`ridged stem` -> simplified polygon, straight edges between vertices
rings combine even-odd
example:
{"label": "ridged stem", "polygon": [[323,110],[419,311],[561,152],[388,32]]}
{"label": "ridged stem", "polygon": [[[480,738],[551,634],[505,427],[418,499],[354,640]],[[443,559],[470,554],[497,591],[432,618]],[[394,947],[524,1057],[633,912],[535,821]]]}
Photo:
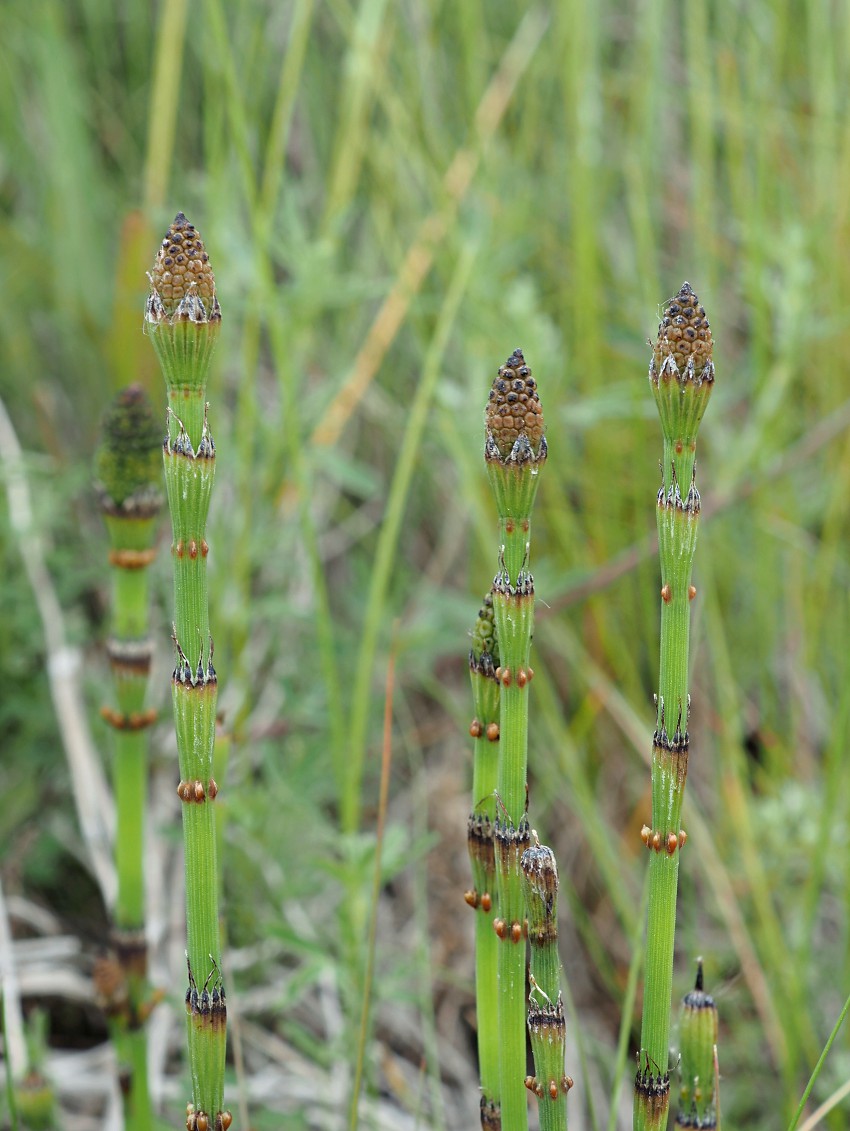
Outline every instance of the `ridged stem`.
{"label": "ridged stem", "polygon": [[529,573],[521,571],[513,585],[506,571],[498,576],[492,592],[497,630],[500,642],[500,742],[498,784],[498,820],[517,827],[526,810],[526,789],[528,738],[529,684],[531,680],[529,660],[534,611],[533,579]]}
{"label": "ridged stem", "polygon": [[496,899],[494,832],[499,753],[499,686],[495,675],[499,657],[495,631],[492,597],[488,594],[476,620],[469,660],[475,715],[470,731],[474,739],[472,801],[468,825],[468,846],[475,888],[465,894],[467,901],[475,911],[475,962],[478,1051],[481,1092],[480,1116],[482,1131],[498,1131],[501,1127],[501,1097],[498,1014],[498,940],[493,927]]}
{"label": "ridged stem", "polygon": [[530,519],[542,467],[547,454],[542,411],[533,378],[521,350],[516,350],[499,370],[491,390],[486,411],[485,459],[499,519],[499,569],[491,591],[500,663],[496,673],[500,688],[498,796],[494,830],[496,869],[497,913],[494,924],[498,939],[499,1031],[502,1131],[524,1131],[527,1127],[527,1102],[525,1084],[526,1042],[526,951],[524,929],[525,916],[520,860],[531,839],[526,813],[529,685],[533,674],[529,662],[534,609],[534,589],[529,567]]}
{"label": "ridged stem", "polygon": [[497,811],[495,826],[498,956],[500,1055],[502,1126],[505,1131],[522,1131],[527,1125],[527,1100],[525,1087],[526,951],[523,929],[525,915],[519,862],[530,841],[529,825],[525,815],[528,732],[529,658],[534,599],[531,575],[520,570],[513,585],[506,570],[498,576],[492,592],[497,634],[500,647],[500,739]]}
{"label": "ridged stem", "polygon": [[106,1011],[121,1073],[126,1131],[148,1131],[153,1117],[148,1087],[144,1022],[153,1004],[147,977],[147,948],[145,936],[144,832],[148,781],[147,728],[157,714],[145,708],[152,648],[149,639],[149,566],[153,559],[158,515],[161,505],[160,430],[142,388],[133,386],[121,392],[105,414],[101,441],[95,459],[96,486],[109,538],[112,581],[112,624],[108,650],[117,706],[102,708],[103,717],[115,728],[113,781],[117,819],[115,853],[118,884],[110,945],[114,956],[98,962],[94,979]]}
{"label": "ridged stem", "polygon": [[118,928],[131,931],[143,931],[145,910],[144,851],[145,802],[148,782],[148,739],[145,731],[118,731],[114,744],[116,769],[114,784],[117,817],[115,853],[118,882],[118,889],[114,917],[115,924]]}
{"label": "ridged stem", "polygon": [[132,1086],[124,1097],[125,1131],[150,1131],[154,1125],[152,1108],[149,1097],[147,1054],[147,1036],[144,1028],[124,1032],[120,1045],[123,1062],[128,1066],[131,1076]]}
{"label": "ridged stem", "polygon": [[[213,664],[207,597],[205,526],[214,472],[214,450],[205,419],[194,435],[172,414],[169,418],[169,438],[164,453],[166,481],[173,526],[176,663],[171,683],[177,733],[185,853],[188,963],[187,1026],[196,1114],[209,1117],[223,1108],[224,1015],[219,932],[217,847],[214,804],[218,788],[212,773],[218,681]],[[211,983],[219,999],[215,1014],[207,987]]]}
{"label": "ridged stem", "polygon": [[530,946],[530,986],[528,1024],[536,1074],[525,1085],[537,1095],[541,1131],[567,1131],[566,1095],[573,1082],[564,1072],[566,1027],[560,981],[561,967],[558,949],[557,916],[558,877],[554,854],[547,846],[535,844],[524,852],[521,862],[524,894],[528,919],[528,935]]}
{"label": "ridged stem", "polygon": [[[146,670],[134,672],[113,659],[113,668],[116,672],[118,711],[114,721],[128,723],[135,717],[139,720],[139,729],[116,729],[114,744],[115,768],[113,778],[117,820],[115,854],[118,888],[113,918],[114,928],[112,940],[126,997],[126,1006],[107,1004],[111,1032],[123,1081],[122,1092],[126,1131],[149,1131],[153,1118],[147,1072],[147,1035],[143,1024],[153,1003],[147,977],[147,947],[145,937],[144,831],[148,782],[148,736],[144,725],[155,717],[154,712],[144,713],[143,707],[148,679]],[[146,595],[147,585],[137,587]]]}
{"label": "ridged stem", "polygon": [[686,839],[680,822],[688,764],[690,704],[688,685],[690,604],[696,593],[691,576],[699,522],[700,499],[695,480],[696,434],[714,383],[711,335],[705,313],[687,282],[665,307],[650,366],[650,383],[661,420],[663,436],[662,483],[655,500],[661,572],[661,615],[659,685],[652,757],[652,827],[644,826],[642,837],[650,853],[645,982],[641,1042],[634,1098],[634,1126],[637,1131],[665,1131],[669,1110],[669,1044],[679,856]]}
{"label": "ridged stem", "polygon": [[641,1043],[645,1055],[663,1077],[667,1073],[679,855],[681,836],[681,813],[687,770],[689,742],[688,649],[689,645],[691,569],[699,514],[698,496],[692,491],[684,506],[673,484],[662,499],[659,491],[658,522],[662,554],[661,656],[657,717],[652,759],[652,818],[649,901],[644,1009]]}
{"label": "ridged stem", "polygon": [[178,793],[182,803],[186,881],[187,962],[186,1019],[193,1094],[186,1125],[189,1131],[227,1131],[233,1119],[223,1108],[224,1072],[226,1048],[226,1003],[221,964],[218,859],[214,801],[218,793],[213,764],[216,721],[217,683],[208,608],[206,525],[215,470],[215,446],[207,419],[206,382],[221,320],[212,273],[200,236],[181,213],[174,220],[156,259],[145,315],[146,328],[165,377],[168,395],[167,432],[163,453],[167,494],[172,521],[175,610],[173,635],[176,659],[171,681],[180,773]]}
{"label": "ridged stem", "polygon": [[498,1004],[502,1131],[523,1131],[527,1126],[527,1102],[525,1084],[526,1042],[526,949],[523,931],[523,905],[519,874],[519,861],[530,841],[528,822],[524,818],[516,829],[497,821],[496,836],[496,860],[498,917],[495,924],[498,937],[498,975],[499,991]]}
{"label": "ridged stem", "polygon": [[680,1063],[681,1084],[676,1126],[707,1131],[717,1126],[718,1097],[716,1093],[715,1068],[718,1037],[718,1013],[714,999],[703,989],[703,965],[699,959],[695,987],[683,999],[679,1025]]}
{"label": "ridged stem", "polygon": [[[498,1014],[498,939],[493,928],[496,900],[493,831],[498,747],[483,736],[477,742],[473,783],[473,798],[487,797],[488,801],[477,806],[476,815],[481,817],[487,843],[487,864],[483,869],[488,880],[478,895],[475,920],[475,956],[476,1002],[480,1082],[483,1100],[492,1108],[501,1109]],[[493,1127],[493,1111],[487,1111],[487,1117]]]}

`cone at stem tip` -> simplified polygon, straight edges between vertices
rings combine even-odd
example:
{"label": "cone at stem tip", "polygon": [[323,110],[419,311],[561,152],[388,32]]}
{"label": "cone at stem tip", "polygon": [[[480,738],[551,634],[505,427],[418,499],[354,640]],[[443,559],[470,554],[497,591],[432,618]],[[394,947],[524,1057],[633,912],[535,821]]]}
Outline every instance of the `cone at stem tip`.
{"label": "cone at stem tip", "polygon": [[[150,289],[145,308],[144,326],[157,354],[175,412],[179,404],[179,414],[195,448],[199,444],[204,422],[205,388],[221,323],[221,311],[215,291],[215,281],[206,250],[199,234],[182,213],[178,213],[165,236],[157,253],[153,269],[149,274]],[[175,438],[175,418],[169,417],[169,434]]]}
{"label": "cone at stem tip", "polygon": [[692,447],[714,384],[713,339],[705,310],[688,282],[684,282],[676,295],[665,304],[652,351],[649,369],[650,383],[660,415],[665,440],[684,447]]}
{"label": "cone at stem tip", "polygon": [[100,443],[95,454],[94,475],[102,509],[106,514],[140,518],[155,515],[162,505],[162,487],[161,426],[154,414],[150,401],[140,385],[134,384],[120,391],[103,415]]}
{"label": "cone at stem tip", "polygon": [[542,462],[546,457],[545,423],[535,381],[521,349],[516,349],[499,369],[490,391],[486,412],[486,441],[485,456],[488,461],[499,461],[504,464],[511,463]]}
{"label": "cone at stem tip", "polygon": [[221,313],[215,290],[215,281],[203,240],[199,233],[182,212],[178,212],[161,243],[153,268],[149,275],[150,291],[146,308],[146,323],[154,323],[185,321],[205,323],[220,321]]}
{"label": "cone at stem tip", "polygon": [[676,295],[665,304],[653,349],[653,358],[650,373],[654,380],[662,379],[665,368],[675,372],[679,380],[702,380],[713,381],[714,373],[712,361],[713,343],[709,322],[696,294],[686,280]]}
{"label": "cone at stem tip", "polygon": [[[524,559],[527,544],[527,522],[530,518],[539,481],[538,473],[548,455],[544,419],[535,381],[521,349],[516,349],[499,369],[490,391],[485,413],[485,458],[488,475],[502,524],[511,520],[526,524],[517,543],[520,561]],[[511,579],[515,580],[516,568],[509,568]],[[503,534],[512,533],[506,529]]]}

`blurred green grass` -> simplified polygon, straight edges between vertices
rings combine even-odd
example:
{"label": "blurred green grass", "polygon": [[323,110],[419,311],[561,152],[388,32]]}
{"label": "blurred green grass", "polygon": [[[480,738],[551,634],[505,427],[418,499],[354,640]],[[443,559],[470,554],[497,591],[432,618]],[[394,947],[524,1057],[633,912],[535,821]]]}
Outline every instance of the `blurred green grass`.
{"label": "blurred green grass", "polygon": [[[677,985],[685,993],[698,952],[720,1000],[724,1113],[735,1124],[771,1129],[787,1121],[850,985],[847,832],[849,389],[846,378],[848,264],[850,11],[774,0],[540,4],[293,0],[290,4],[163,1],[152,18],[145,5],[7,0],[0,54],[0,350],[2,393],[27,452],[58,589],[73,633],[91,652],[104,627],[99,531],[83,487],[100,411],[112,389],[139,378],[159,397],[152,356],[140,333],[145,277],[160,231],[179,207],[200,227],[214,259],[225,323],[211,398],[221,484],[211,519],[211,586],[224,707],[235,738],[229,803],[231,928],[235,941],[281,936],[294,997],[307,1001],[323,971],[334,971],[348,1017],[356,1014],[376,800],[381,698],[391,623],[400,618],[393,871],[412,856],[407,883],[435,902],[451,896],[428,877],[463,872],[463,826],[448,834],[445,812],[464,812],[467,632],[495,567],[494,525],[481,458],[482,409],[493,370],[519,344],[539,379],[551,448],[535,519],[535,577],[540,606],[531,751],[533,820],[558,850],[573,926],[563,955],[588,1052],[607,1087],[643,880],[638,831],[649,810],[647,769],[658,641],[657,574],[651,542],[660,439],[644,375],[659,303],[687,277],[699,293],[715,328],[718,386],[701,434],[699,481],[706,509],[696,570],[691,781],[686,806]],[[3,510],[2,789],[6,797],[0,842],[27,887],[20,833],[62,819],[62,794],[22,788],[31,760],[57,757],[37,619]],[[405,993],[427,1020],[446,983],[468,990],[470,968],[443,969],[433,921],[461,916],[461,889],[417,921],[412,949],[378,936],[391,1004]],[[820,1101],[847,1076],[850,1054],[841,1037],[814,1093]],[[286,917],[288,901],[304,899],[309,923],[323,922],[320,962],[303,931]],[[453,1126],[432,1083],[421,1094],[436,1126]],[[311,1050],[309,1024],[266,1019]],[[286,853],[292,869],[258,868]],[[161,623],[170,615],[163,562]],[[341,919],[321,910],[344,896]],[[436,1035],[426,1057],[433,1082]]]}

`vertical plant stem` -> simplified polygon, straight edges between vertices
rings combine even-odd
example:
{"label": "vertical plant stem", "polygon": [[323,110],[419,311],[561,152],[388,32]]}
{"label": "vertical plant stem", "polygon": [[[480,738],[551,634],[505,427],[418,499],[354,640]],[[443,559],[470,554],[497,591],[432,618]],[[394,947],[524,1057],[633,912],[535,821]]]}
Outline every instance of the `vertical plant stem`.
{"label": "vertical plant stem", "polygon": [[704,310],[686,282],[665,308],[650,366],[650,381],[661,420],[664,439],[661,486],[656,500],[661,572],[661,648],[657,713],[652,756],[652,827],[644,826],[641,834],[650,854],[644,1005],[638,1070],[635,1081],[634,1124],[636,1131],[664,1131],[669,1111],[669,1040],[679,854],[686,838],[680,825],[688,758],[690,702],[688,680],[690,602],[696,594],[691,578],[701,501],[695,483],[696,434],[714,383],[711,334]]}
{"label": "vertical plant stem", "polygon": [[154,266],[145,317],[147,329],[165,377],[168,395],[167,434],[164,446],[165,479],[172,520],[175,608],[173,636],[176,656],[172,687],[180,772],[178,794],[182,802],[186,880],[188,987],[186,993],[187,1032],[193,1096],[186,1123],[189,1131],[227,1131],[233,1119],[223,1107],[224,1069],[226,1046],[226,1000],[222,972],[218,903],[219,890],[214,802],[219,790],[213,774],[217,689],[208,611],[206,566],[209,549],[205,536],[215,465],[215,447],[207,420],[206,381],[222,318],[207,254],[197,231],[179,212],[163,241]]}
{"label": "vertical plant stem", "polygon": [[147,788],[147,727],[156,719],[156,711],[144,709],[152,654],[149,627],[148,567],[155,557],[154,545],[162,500],[161,433],[147,398],[140,386],[132,386],[119,394],[104,417],[102,439],[95,460],[96,487],[110,539],[113,589],[112,631],[108,646],[118,708],[103,707],[102,715],[115,729],[113,777],[117,820],[115,854],[118,888],[113,917],[112,946],[116,959],[100,962],[95,979],[105,1006],[121,1072],[126,1129],[144,1131],[151,1125],[152,1115],[147,1076],[147,1042],[143,1024],[151,1007],[147,975],[147,947],[145,934],[144,835]]}
{"label": "vertical plant stem", "polygon": [[676,1124],[681,1127],[714,1128],[719,1102],[715,1077],[718,1036],[718,1011],[713,998],[703,990],[703,959],[698,959],[695,987],[683,999],[679,1025],[680,1065],[681,1086]]}
{"label": "vertical plant stem", "polygon": [[493,928],[495,897],[495,859],[494,830],[498,781],[499,685],[496,679],[499,656],[495,627],[492,596],[488,593],[478,614],[469,656],[469,663],[475,713],[470,732],[474,740],[472,803],[468,824],[468,846],[475,887],[465,895],[467,903],[476,911],[475,932],[476,1008],[481,1097],[480,1110],[482,1129],[496,1131],[501,1127],[498,1010],[498,939]]}
{"label": "vertical plant stem", "polygon": [[554,854],[549,847],[536,843],[523,853],[521,862],[531,956],[528,1022],[536,1075],[525,1085],[538,1096],[540,1131],[567,1131],[566,1095],[573,1082],[564,1072],[566,1026],[560,980],[561,966],[558,951],[557,910],[558,876]]}
{"label": "vertical plant stem", "polygon": [[513,586],[500,574],[492,592],[500,647],[500,754],[498,780],[498,815],[494,826],[497,896],[497,917],[493,924],[500,941],[498,954],[500,1070],[502,1098],[502,1126],[505,1131],[522,1131],[527,1125],[527,1104],[525,1087],[526,1039],[526,952],[523,928],[525,913],[520,878],[520,858],[530,843],[530,830],[525,814],[528,708],[528,660],[533,609],[533,590],[530,575],[520,572]]}
{"label": "vertical plant stem", "polygon": [[[501,1126],[501,1090],[499,1044],[498,977],[498,939],[493,928],[493,894],[491,893],[490,910],[486,911],[482,906],[475,922],[476,1005],[478,1032],[478,1051],[481,1094],[480,1109],[481,1124],[483,1131],[497,1131]],[[492,833],[490,841],[492,850]]]}
{"label": "vertical plant stem", "polygon": [[499,370],[490,393],[486,416],[485,459],[498,510],[500,529],[499,571],[491,589],[500,662],[495,674],[500,687],[499,762],[497,781],[497,814],[494,824],[497,906],[494,928],[500,941],[498,952],[500,1077],[502,1128],[506,1131],[524,1131],[528,1124],[525,1085],[525,946],[523,928],[525,916],[520,869],[521,856],[530,843],[529,825],[525,816],[529,686],[533,674],[529,662],[534,606],[533,579],[528,571],[530,518],[538,483],[538,474],[547,454],[543,419],[535,381],[521,351],[517,349]]}

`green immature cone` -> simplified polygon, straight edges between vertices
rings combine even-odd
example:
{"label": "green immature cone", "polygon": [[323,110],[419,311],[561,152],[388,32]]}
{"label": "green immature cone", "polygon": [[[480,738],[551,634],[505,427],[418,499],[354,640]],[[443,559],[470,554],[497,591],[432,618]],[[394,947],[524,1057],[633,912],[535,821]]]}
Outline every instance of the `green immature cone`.
{"label": "green immature cone", "polygon": [[[134,385],[120,392],[104,414],[100,442],[94,458],[94,485],[111,544],[110,563],[113,569],[112,631],[108,649],[119,701],[119,714],[103,713],[119,730],[136,731],[145,696],[152,648],[148,636],[149,607],[147,566],[153,561],[159,513],[163,502],[162,479],[161,426],[156,420],[150,401],[140,386]],[[138,926],[141,922],[141,902],[136,922],[127,925]],[[139,838],[133,835],[137,851],[141,853]],[[119,828],[119,854],[123,837]],[[119,826],[122,812],[119,798]],[[119,895],[119,923],[122,913]],[[139,797],[130,802],[138,806]]]}
{"label": "green immature cone", "polygon": [[536,1076],[526,1079],[526,1086],[538,1096],[541,1131],[565,1131],[567,1124],[566,1095],[573,1081],[565,1075],[564,1064],[566,1030],[560,981],[561,966],[558,951],[557,918],[558,875],[554,853],[547,846],[536,843],[523,852],[521,863],[531,957],[528,1024]]}
{"label": "green immature cone", "polygon": [[104,517],[117,520],[106,523],[116,549],[126,541],[128,526],[137,534],[142,523],[148,544],[152,544],[151,525],[162,507],[161,426],[141,385],[132,385],[118,394],[104,415],[101,427],[101,440],[95,455],[94,466],[95,487]]}
{"label": "green immature cone", "polygon": [[221,321],[213,274],[201,236],[180,212],[162,242],[150,278],[151,287],[146,306],[145,325],[165,377],[168,398],[167,431],[163,452],[167,493],[172,519],[175,611],[173,635],[176,659],[171,681],[180,771],[178,794],[182,802],[186,874],[188,987],[186,993],[187,1029],[194,1099],[187,1120],[189,1131],[218,1130],[231,1124],[230,1114],[222,1110],[226,1043],[226,1011],[219,937],[217,848],[214,803],[219,789],[213,775],[217,688],[208,610],[206,525],[214,477],[216,452],[207,417],[206,384]]}
{"label": "green immature cone", "polygon": [[[476,717],[472,729],[478,725],[483,733],[492,722],[498,724],[499,702],[499,685],[495,678],[495,671],[499,664],[499,652],[492,598],[488,592],[478,613],[472,635],[472,643],[469,655],[469,664],[474,707]],[[472,734],[477,739],[480,734]]]}
{"label": "green immature cone", "polygon": [[493,834],[498,769],[499,709],[499,685],[496,679],[499,658],[492,599],[489,593],[484,599],[473,630],[469,666],[475,716],[469,730],[474,740],[472,806],[468,822],[468,846],[474,887],[464,895],[467,902],[476,912],[475,936],[476,1005],[481,1096],[481,1124],[484,1131],[497,1131],[501,1127],[500,1108],[497,955],[498,940],[493,929],[495,898],[495,854]]}
{"label": "green immature cone", "polygon": [[688,690],[690,605],[697,592],[690,580],[700,515],[700,496],[696,486],[695,466],[697,432],[714,385],[713,342],[705,311],[688,282],[664,308],[649,368],[650,385],[659,411],[663,437],[662,482],[655,501],[661,573],[661,637],[659,681],[652,759],[652,827],[644,826],[642,836],[650,852],[650,867],[644,1007],[638,1068],[635,1084],[635,1128],[641,1131],[666,1128],[669,1104],[669,1039],[679,854],[686,838],[680,823],[689,756],[690,696]]}
{"label": "green immature cone", "polygon": [[713,998],[703,989],[703,966],[699,961],[695,988],[683,998],[679,1027],[681,1061],[680,1066],[681,1082],[679,1108],[676,1119],[676,1127],[706,1130],[717,1127],[715,1085],[715,1055],[718,1037],[718,1012]]}

